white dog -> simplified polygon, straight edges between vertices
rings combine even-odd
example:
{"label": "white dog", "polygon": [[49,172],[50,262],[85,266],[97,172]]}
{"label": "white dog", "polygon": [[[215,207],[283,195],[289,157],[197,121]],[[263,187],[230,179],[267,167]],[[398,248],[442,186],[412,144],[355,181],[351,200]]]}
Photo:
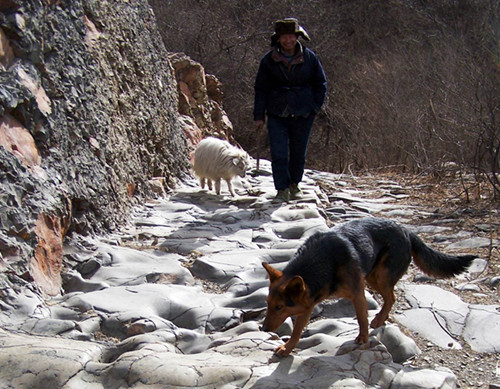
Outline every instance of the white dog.
{"label": "white dog", "polygon": [[226,141],[211,137],[209,137],[200,141],[195,151],[193,169],[195,174],[199,177],[201,187],[204,188],[206,180],[211,191],[212,189],[212,181],[215,181],[215,191],[220,196],[221,184],[221,178],[227,182],[228,190],[234,198],[235,194],[231,182],[232,178],[236,176],[245,177],[249,161],[248,155],[244,150],[234,147]]}

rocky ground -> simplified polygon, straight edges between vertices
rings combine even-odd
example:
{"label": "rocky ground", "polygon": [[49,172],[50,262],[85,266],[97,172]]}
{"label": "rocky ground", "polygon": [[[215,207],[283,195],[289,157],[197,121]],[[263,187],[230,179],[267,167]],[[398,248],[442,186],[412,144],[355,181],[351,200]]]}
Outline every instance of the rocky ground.
{"label": "rocky ground", "polygon": [[[0,319],[0,387],[17,389],[38,387],[65,388],[144,388],[167,387],[206,388],[412,388],[495,387],[500,347],[500,317],[498,295],[498,216],[493,206],[486,214],[458,201],[450,205],[451,193],[431,197],[437,191],[426,181],[414,182],[403,176],[346,176],[307,170],[303,186],[305,198],[286,204],[273,203],[274,191],[268,161],[261,162],[261,170],[235,182],[236,198],[229,197],[224,186],[221,197],[200,188],[195,178],[186,180],[164,198],[153,200],[134,210],[131,224],[114,234],[100,237],[74,237],[65,243],[64,293],[51,299],[41,295],[31,283],[5,274],[16,289],[0,283],[1,302]],[[266,261],[281,269],[309,235],[345,221],[374,215],[391,218],[418,233],[429,245],[447,252],[476,253],[479,257],[465,274],[446,281],[429,279],[413,266],[397,285],[397,300],[387,325],[370,332],[370,343],[359,346],[353,340],[359,330],[351,304],[342,300],[328,300],[318,305],[295,351],[287,358],[273,357],[273,350],[290,336],[292,321],[288,319],[276,334],[258,331],[265,310],[268,281],[261,263]],[[381,306],[376,294],[367,292],[369,314],[372,318]],[[443,201],[424,202],[428,193],[430,199],[448,199]]]}
{"label": "rocky ground", "polygon": [[[413,187],[409,181],[406,185],[411,189],[411,202],[429,211],[436,220],[450,220],[449,224],[456,232],[465,231],[471,232],[476,236],[497,240],[500,236],[500,223],[499,204],[483,198],[477,193],[479,186],[475,185],[470,201],[466,203],[464,189],[458,179],[448,179],[443,182],[427,178],[415,181],[417,187]],[[438,363],[454,370],[459,380],[460,386],[464,388],[475,387],[486,387],[489,383],[491,388],[500,388],[500,354],[477,353],[465,344],[463,350],[444,350],[434,346],[417,335],[414,339],[423,353],[416,357],[413,363],[420,366],[427,366]],[[458,291],[453,287],[454,293],[458,293],[462,300],[474,304],[498,305],[500,301],[499,293],[500,257],[500,250],[498,246],[483,247],[476,250],[482,258],[488,259],[489,263],[487,269],[480,276],[477,284],[479,291]],[[496,280],[492,283],[487,283],[492,279]]]}
{"label": "rocky ground", "polygon": [[[454,233],[494,240],[500,238],[500,203],[492,201],[487,183],[477,183],[472,176],[461,180],[457,177],[442,177],[389,174],[367,174],[359,177],[344,176],[346,187],[356,191],[365,188],[370,189],[377,188],[382,180],[398,183],[402,189],[395,191],[409,196],[398,200],[403,205],[419,208],[419,212],[408,216],[411,225],[421,225],[433,222],[437,225],[445,225],[451,228]],[[500,388],[500,354],[475,352],[467,343],[457,339],[461,343],[462,349],[451,349],[439,347],[417,333],[402,329],[416,342],[422,353],[413,357],[407,362],[408,366],[421,367],[445,366],[454,372],[458,379],[458,388]],[[500,305],[499,291],[500,279],[500,248],[492,244],[491,246],[469,249],[469,253],[477,255],[488,260],[488,266],[476,280],[477,289],[469,290],[459,290],[454,287],[455,281],[439,281],[440,287],[459,295],[463,301],[472,304]],[[392,313],[408,308],[401,289],[396,289],[397,299]],[[419,274],[418,269],[412,265],[404,279],[414,280]],[[382,195],[382,191],[371,191],[367,197],[377,198]],[[434,240],[433,247],[443,250],[446,245]],[[418,234],[428,241],[432,238],[432,234]],[[324,184],[323,190],[331,193],[336,191]]]}

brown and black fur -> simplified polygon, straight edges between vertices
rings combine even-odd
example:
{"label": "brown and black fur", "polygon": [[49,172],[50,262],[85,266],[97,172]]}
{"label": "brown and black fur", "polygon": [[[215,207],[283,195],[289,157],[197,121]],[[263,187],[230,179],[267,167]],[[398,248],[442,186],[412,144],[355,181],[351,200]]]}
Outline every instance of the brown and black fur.
{"label": "brown and black fur", "polygon": [[313,235],[301,246],[282,272],[265,263],[263,265],[268,273],[270,280],[269,294],[267,300],[268,307],[263,326],[263,331],[275,331],[287,317],[297,316],[291,337],[286,343],[275,350],[276,354],[283,356],[288,355],[296,345],[309,319],[315,305],[330,296],[350,299],[354,306],[360,330],[355,342],[365,344],[368,340],[368,313],[364,291],[366,283],[383,297],[384,302],[380,311],[371,322],[371,328],[381,327],[387,318],[395,301],[394,286],[407,270],[413,257],[416,264],[420,269],[429,275],[440,278],[446,278],[462,273],[476,257],[472,255],[454,256],[439,252],[427,246],[412,232],[390,220],[379,218],[365,218],[343,224],[331,230]]}

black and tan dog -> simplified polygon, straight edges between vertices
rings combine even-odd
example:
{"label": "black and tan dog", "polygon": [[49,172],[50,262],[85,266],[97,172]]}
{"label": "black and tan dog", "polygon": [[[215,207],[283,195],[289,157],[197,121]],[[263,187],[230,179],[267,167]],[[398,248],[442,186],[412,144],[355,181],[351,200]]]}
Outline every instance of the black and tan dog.
{"label": "black and tan dog", "polygon": [[413,257],[417,266],[427,274],[439,278],[447,278],[463,272],[471,263],[476,255],[453,256],[441,253],[425,245],[416,235],[405,228],[389,220],[380,218],[365,218],[343,224],[331,230],[313,235],[301,246],[282,272],[265,263],[263,265],[267,271],[270,279],[269,295],[267,299],[268,308],[262,329],[266,331],[275,331],[289,316],[297,316],[291,337],[284,345],[278,347],[274,352],[280,356],[286,356],[291,352],[298,342],[316,304],[328,297],[332,296],[350,299],[354,306],[360,330],[355,342],[365,344],[368,340],[368,319],[367,304],[364,293],[365,282],[381,295],[384,301],[382,308],[370,324],[373,329],[384,324],[395,301],[394,286],[407,270]]}

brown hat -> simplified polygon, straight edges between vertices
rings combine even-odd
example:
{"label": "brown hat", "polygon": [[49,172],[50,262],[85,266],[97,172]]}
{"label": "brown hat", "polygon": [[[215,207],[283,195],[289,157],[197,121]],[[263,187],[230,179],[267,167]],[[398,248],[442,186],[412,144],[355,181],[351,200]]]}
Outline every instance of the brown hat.
{"label": "brown hat", "polygon": [[307,41],[311,41],[309,36],[304,28],[298,24],[298,20],[294,18],[286,18],[281,20],[277,20],[275,23],[275,31],[271,37],[271,44],[273,45],[277,42],[280,35],[285,34],[295,34],[301,37]]}

